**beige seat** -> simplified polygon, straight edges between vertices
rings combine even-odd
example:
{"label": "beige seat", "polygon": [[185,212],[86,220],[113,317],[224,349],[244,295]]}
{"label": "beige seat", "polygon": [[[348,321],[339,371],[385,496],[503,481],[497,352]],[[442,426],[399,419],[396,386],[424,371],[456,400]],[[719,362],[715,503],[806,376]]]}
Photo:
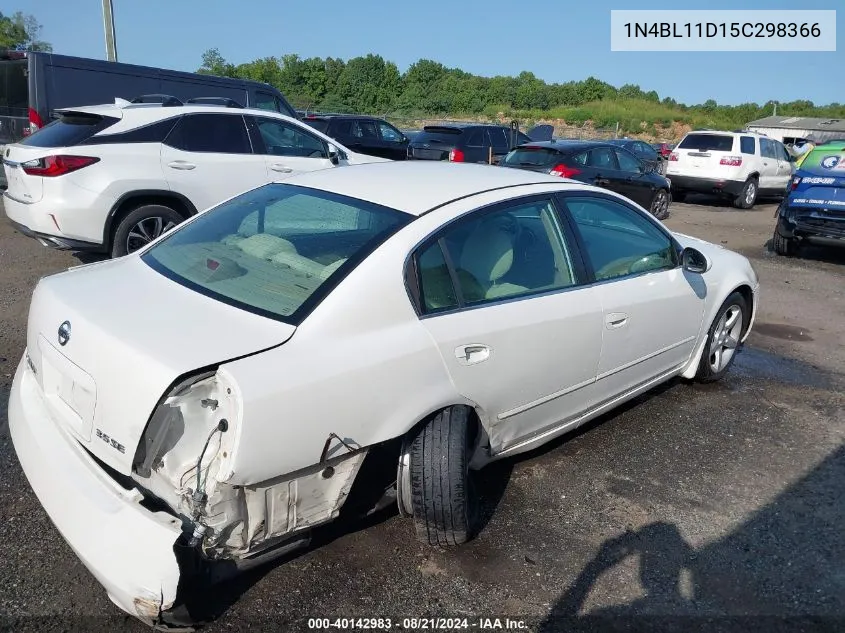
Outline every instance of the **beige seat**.
{"label": "beige seat", "polygon": [[513,238],[506,228],[506,220],[499,216],[483,220],[466,240],[460,255],[460,268],[471,275],[478,287],[465,287],[476,285],[462,283],[462,288],[466,302],[506,297],[527,292],[527,287],[500,281],[510,271],[514,260],[514,247]]}
{"label": "beige seat", "polygon": [[236,241],[233,245],[242,250],[243,252],[256,258],[269,260],[281,253],[297,254],[294,244],[287,240],[267,233],[257,233],[240,241]]}

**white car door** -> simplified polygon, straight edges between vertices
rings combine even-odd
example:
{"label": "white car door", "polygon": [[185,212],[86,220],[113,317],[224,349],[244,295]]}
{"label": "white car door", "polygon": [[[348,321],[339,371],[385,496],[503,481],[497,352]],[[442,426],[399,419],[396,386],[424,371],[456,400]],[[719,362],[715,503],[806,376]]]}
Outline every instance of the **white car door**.
{"label": "white car door", "polygon": [[162,145],[160,157],[164,174],[170,188],[188,198],[199,212],[238,194],[268,182],[268,174],[263,155],[253,154],[244,118],[241,114],[207,113],[185,114]]}
{"label": "white car door", "polygon": [[329,156],[327,146],[324,141],[306,129],[286,121],[269,117],[251,116],[246,118],[251,130],[256,153],[262,154],[271,180],[281,180],[302,173],[335,167]]}
{"label": "white car door", "polygon": [[779,187],[778,176],[779,164],[779,160],[774,142],[770,139],[766,138],[760,138],[761,162],[759,186],[762,191],[770,191],[785,188],[785,182],[783,187]]}
{"label": "white car door", "polygon": [[583,250],[596,281],[595,285],[603,310],[603,344],[597,375],[597,387],[603,400],[608,400],[679,368],[689,359],[701,329],[706,291],[702,277],[685,272],[680,266],[676,243],[659,224],[621,201],[607,197],[574,194],[560,197],[580,238]]}
{"label": "white car door", "polygon": [[487,420],[493,452],[500,452],[532,436],[551,430],[594,405],[594,385],[602,338],[601,308],[595,288],[582,285],[583,271],[565,240],[551,197],[524,198],[480,210],[451,225],[421,246],[414,261],[419,282],[422,322],[435,341],[458,392],[479,406]]}

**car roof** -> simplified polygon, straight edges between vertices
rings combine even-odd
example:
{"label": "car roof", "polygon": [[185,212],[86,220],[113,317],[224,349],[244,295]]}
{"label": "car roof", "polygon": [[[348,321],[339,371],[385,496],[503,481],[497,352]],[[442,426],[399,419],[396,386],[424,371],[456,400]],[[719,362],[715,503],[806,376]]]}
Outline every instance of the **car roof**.
{"label": "car roof", "polygon": [[515,149],[526,148],[539,148],[544,147],[564,152],[582,150],[600,147],[606,147],[611,145],[607,141],[601,140],[588,140],[565,139],[558,140],[534,142],[526,143]]}
{"label": "car roof", "polygon": [[213,105],[195,105],[163,106],[157,103],[133,104],[124,104],[116,103],[87,106],[62,108],[56,112],[65,113],[84,113],[117,118],[119,122],[96,135],[101,136],[106,136],[123,132],[148,124],[184,114],[199,113],[215,113],[231,115],[249,114],[250,115],[275,118],[294,123],[299,126],[304,126],[305,122],[277,112],[269,110],[252,108],[235,108]]}
{"label": "car roof", "polygon": [[455,200],[491,190],[524,187],[528,193],[538,184],[565,186],[576,188],[584,186],[557,177],[524,170],[486,165],[432,161],[392,161],[364,164],[314,171],[278,181],[282,183],[318,189],[367,201],[418,216],[432,209]]}
{"label": "car roof", "polygon": [[307,114],[302,117],[303,121],[312,120],[344,119],[384,120],[377,117],[370,115],[344,114]]}

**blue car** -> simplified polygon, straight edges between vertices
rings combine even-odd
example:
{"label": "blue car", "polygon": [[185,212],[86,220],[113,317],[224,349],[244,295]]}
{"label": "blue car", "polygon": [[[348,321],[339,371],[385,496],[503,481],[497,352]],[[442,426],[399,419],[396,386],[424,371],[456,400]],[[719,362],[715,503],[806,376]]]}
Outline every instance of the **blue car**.
{"label": "blue car", "polygon": [[823,143],[815,147],[802,162],[791,183],[789,194],[783,201],[776,212],[777,222],[772,241],[773,250],[780,255],[797,255],[803,242],[812,242],[845,246],[845,139]]}

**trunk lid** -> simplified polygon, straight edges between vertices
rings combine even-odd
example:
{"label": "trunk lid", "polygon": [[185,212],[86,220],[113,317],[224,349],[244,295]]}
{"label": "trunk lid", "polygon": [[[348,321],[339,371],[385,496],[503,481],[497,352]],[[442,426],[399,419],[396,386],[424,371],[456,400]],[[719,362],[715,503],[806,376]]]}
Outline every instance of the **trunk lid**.
{"label": "trunk lid", "polygon": [[408,147],[408,158],[426,160],[448,160],[450,151],[459,145],[463,130],[457,127],[441,126],[426,126],[410,143]]}
{"label": "trunk lid", "polygon": [[727,134],[699,133],[689,133],[674,151],[677,157],[676,161],[670,161],[668,168],[669,173],[718,179],[733,179],[741,170],[741,165],[721,164],[722,159],[731,157],[745,160],[751,157],[741,154],[738,147],[735,147],[735,136]]}
{"label": "trunk lid", "polygon": [[[138,257],[130,257],[90,265],[41,279],[34,292],[29,315],[27,338],[28,361],[56,423],[68,430],[85,448],[119,472],[129,475],[134,454],[151,412],[174,381],[186,373],[282,344],[292,336],[296,327],[241,310],[180,286],[153,270]],[[155,297],[155,309],[151,309],[150,297]]]}

